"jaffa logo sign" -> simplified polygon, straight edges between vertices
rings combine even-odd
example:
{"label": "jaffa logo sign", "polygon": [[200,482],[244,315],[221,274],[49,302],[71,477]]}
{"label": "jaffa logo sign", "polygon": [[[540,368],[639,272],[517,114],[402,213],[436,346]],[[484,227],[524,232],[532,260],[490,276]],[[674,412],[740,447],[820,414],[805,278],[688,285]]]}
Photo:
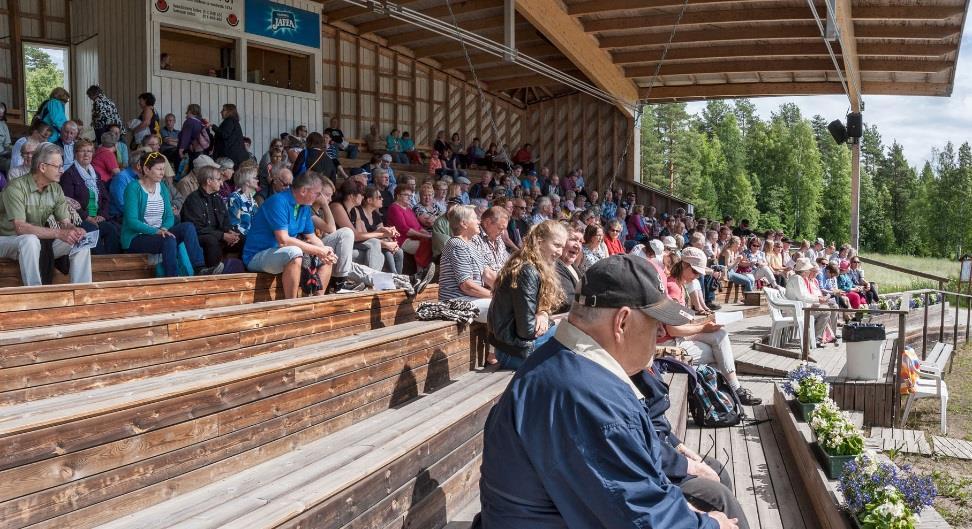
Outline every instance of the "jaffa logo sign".
{"label": "jaffa logo sign", "polygon": [[276,10],[272,10],[270,14],[270,25],[269,30],[275,33],[280,32],[297,32],[298,30],[297,19],[294,13],[289,11]]}

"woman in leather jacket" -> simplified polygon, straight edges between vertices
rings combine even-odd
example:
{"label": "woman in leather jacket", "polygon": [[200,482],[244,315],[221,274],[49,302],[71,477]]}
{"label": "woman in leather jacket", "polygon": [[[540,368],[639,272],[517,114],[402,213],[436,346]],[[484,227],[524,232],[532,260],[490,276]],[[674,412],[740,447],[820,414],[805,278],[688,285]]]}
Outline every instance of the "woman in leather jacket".
{"label": "woman in leather jacket", "polygon": [[488,315],[488,342],[495,347],[495,353],[501,368],[516,370],[535,348],[548,340],[554,334],[549,313],[562,304],[564,295],[555,268],[555,261],[561,255],[567,239],[567,230],[556,221],[548,220],[536,225],[524,239],[522,249],[511,256],[498,275]]}

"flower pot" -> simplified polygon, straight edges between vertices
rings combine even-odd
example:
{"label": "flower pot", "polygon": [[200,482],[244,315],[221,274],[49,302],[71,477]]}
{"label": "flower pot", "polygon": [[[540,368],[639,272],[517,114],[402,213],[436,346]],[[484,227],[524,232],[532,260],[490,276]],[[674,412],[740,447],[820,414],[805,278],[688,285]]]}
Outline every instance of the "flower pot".
{"label": "flower pot", "polygon": [[852,513],[848,512],[846,513],[850,521],[850,525],[855,529],[862,529],[862,526],[856,515]]}
{"label": "flower pot", "polygon": [[793,407],[796,417],[803,422],[808,422],[810,418],[810,414],[816,407],[820,403],[803,403],[796,399],[793,399]]}
{"label": "flower pot", "polygon": [[828,479],[835,480],[839,478],[843,470],[845,464],[855,459],[858,455],[838,455],[836,456],[828,454],[818,442],[814,442],[813,445],[819,461]]}

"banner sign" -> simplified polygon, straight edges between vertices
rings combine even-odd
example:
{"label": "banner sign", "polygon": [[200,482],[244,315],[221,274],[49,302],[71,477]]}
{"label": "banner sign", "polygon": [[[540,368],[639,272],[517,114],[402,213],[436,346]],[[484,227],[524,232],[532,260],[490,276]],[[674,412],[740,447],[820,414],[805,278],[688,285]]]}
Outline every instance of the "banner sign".
{"label": "banner sign", "polygon": [[246,12],[245,29],[246,33],[275,39],[313,48],[320,48],[321,28],[320,14],[265,0],[246,0]]}
{"label": "banner sign", "polygon": [[225,29],[239,29],[243,18],[242,0],[153,0],[155,15],[160,19],[176,21],[187,21],[209,26],[216,25]]}

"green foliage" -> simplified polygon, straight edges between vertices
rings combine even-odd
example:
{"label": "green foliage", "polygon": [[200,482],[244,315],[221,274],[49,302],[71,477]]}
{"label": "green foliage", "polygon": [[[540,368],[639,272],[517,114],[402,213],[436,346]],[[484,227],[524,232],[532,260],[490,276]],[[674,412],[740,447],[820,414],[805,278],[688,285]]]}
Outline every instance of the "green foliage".
{"label": "green foliage", "polygon": [[48,97],[53,89],[64,85],[64,73],[55,64],[52,58],[41,49],[30,46],[24,46],[26,102],[29,116],[36,112],[40,106]]}
{"label": "green foliage", "polygon": [[[796,238],[824,238],[839,244],[850,241],[851,148],[833,143],[824,117],[805,118],[796,104],[784,104],[766,120],[761,119],[750,100],[710,100],[696,118],[687,113],[685,103],[648,106],[642,121],[642,182],[666,190],[671,190],[694,204],[699,214],[709,217],[729,214],[738,219],[747,218],[759,229],[782,229]],[[862,251],[954,258],[959,250],[972,252],[972,177],[972,148],[967,143],[959,147],[949,144],[934,153],[933,160],[919,171],[907,163],[902,145],[894,141],[887,147],[875,124],[865,124],[860,150],[860,243]]]}

